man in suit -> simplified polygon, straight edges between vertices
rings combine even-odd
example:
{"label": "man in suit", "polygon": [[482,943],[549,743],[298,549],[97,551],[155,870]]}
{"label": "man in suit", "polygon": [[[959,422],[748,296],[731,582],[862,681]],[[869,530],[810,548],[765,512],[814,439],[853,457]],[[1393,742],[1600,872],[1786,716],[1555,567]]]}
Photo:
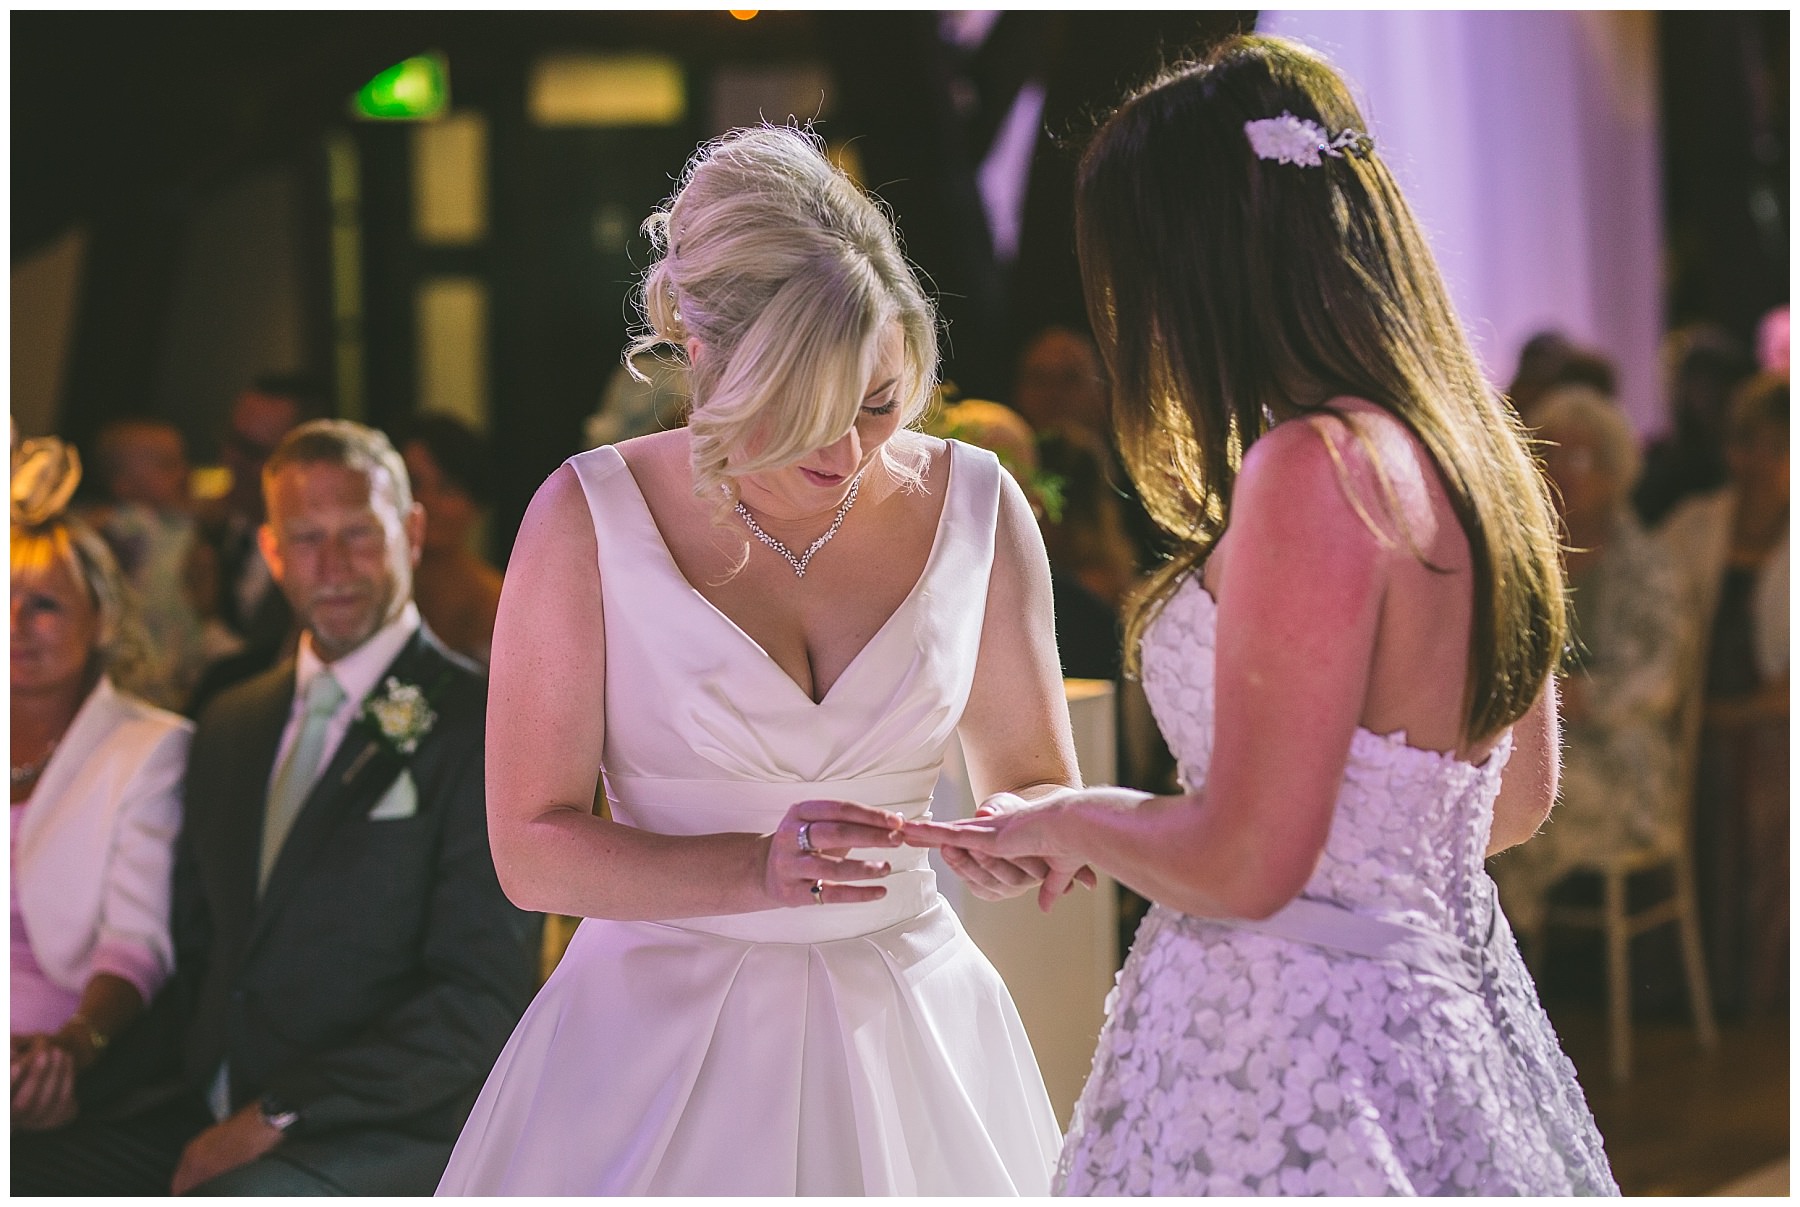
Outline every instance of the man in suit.
{"label": "man in suit", "polygon": [[201,716],[189,760],[174,885],[175,978],[139,1025],[128,1030],[82,1085],[82,1120],[47,1137],[14,1137],[13,1193],[424,1194],[434,1190],[464,1118],[534,987],[535,924],[500,892],[486,838],[483,774],[484,681],[422,627],[410,591],[424,523],[399,457],[381,434],[347,421],[324,420],[296,427],[270,456],[264,477],[269,509],[261,548],[304,630],[296,656],[221,695]]}

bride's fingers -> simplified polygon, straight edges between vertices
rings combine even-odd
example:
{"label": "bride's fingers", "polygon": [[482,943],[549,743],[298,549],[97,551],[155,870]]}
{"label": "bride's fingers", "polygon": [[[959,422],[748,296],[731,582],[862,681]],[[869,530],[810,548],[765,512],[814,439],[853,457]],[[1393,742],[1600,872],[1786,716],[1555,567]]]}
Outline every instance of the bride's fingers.
{"label": "bride's fingers", "polygon": [[[855,849],[896,847],[904,844],[904,838],[898,828],[879,828],[857,824],[838,822],[812,822],[802,821],[795,825],[792,841],[795,847],[805,853],[805,846],[809,844],[813,851],[840,853]],[[801,842],[801,830],[805,832],[807,844]]]}
{"label": "bride's fingers", "polygon": [[1015,865],[1027,878],[1030,883],[1039,883],[1050,874],[1051,866],[1047,860],[1034,856],[1012,856],[1008,861]]}
{"label": "bride's fingers", "polygon": [[1051,869],[1039,889],[1038,902],[1041,911],[1048,913],[1056,902],[1071,889],[1074,879],[1074,872],[1067,870]]}
{"label": "bride's fingers", "polygon": [[1028,807],[1028,802],[1014,793],[1002,792],[985,798],[977,807],[975,815],[979,817],[997,815],[1015,811]]}
{"label": "bride's fingers", "polygon": [[907,845],[948,849],[953,847],[967,850],[979,848],[989,852],[993,850],[998,833],[998,827],[985,819],[978,821],[965,820],[960,822],[910,821],[906,823],[902,837]]}
{"label": "bride's fingers", "polygon": [[903,815],[847,801],[829,800],[805,800],[795,805],[784,820],[783,829],[792,827],[796,846],[803,826],[811,847],[816,850],[848,850],[853,848],[900,846],[903,841],[902,832],[907,823]]}
{"label": "bride's fingers", "polygon": [[947,865],[961,878],[976,897],[983,900],[1001,900],[1017,895],[1016,891],[998,881],[966,851],[955,847],[944,847],[941,854]]}
{"label": "bride's fingers", "polygon": [[892,872],[892,865],[886,862],[818,854],[800,860],[796,866],[803,878],[836,881],[850,881],[882,878]]}
{"label": "bride's fingers", "polygon": [[800,897],[803,904],[846,904],[880,900],[887,892],[886,887],[818,881],[818,892],[813,892],[811,881],[802,887]]}
{"label": "bride's fingers", "polygon": [[1017,890],[1036,885],[1042,878],[1032,874],[1013,860],[984,854],[974,850],[971,855],[978,864],[984,868],[992,879],[1011,890]]}

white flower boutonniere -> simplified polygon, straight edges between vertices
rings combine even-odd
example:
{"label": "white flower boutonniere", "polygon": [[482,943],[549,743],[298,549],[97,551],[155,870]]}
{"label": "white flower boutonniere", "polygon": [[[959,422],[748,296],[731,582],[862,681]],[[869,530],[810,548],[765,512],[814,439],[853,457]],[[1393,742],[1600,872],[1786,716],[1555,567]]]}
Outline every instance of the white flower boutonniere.
{"label": "white flower boutonniere", "polygon": [[372,723],[378,734],[389,746],[402,755],[411,755],[435,724],[437,717],[420,685],[402,682],[390,675],[379,692],[371,693],[362,706],[361,717]]}

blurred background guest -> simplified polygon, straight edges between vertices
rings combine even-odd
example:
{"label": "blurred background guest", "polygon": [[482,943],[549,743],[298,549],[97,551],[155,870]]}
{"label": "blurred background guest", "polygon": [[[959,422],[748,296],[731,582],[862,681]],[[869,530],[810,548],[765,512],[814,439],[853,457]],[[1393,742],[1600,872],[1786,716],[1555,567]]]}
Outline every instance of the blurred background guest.
{"label": "blurred background guest", "polygon": [[486,666],[488,659],[503,576],[477,553],[477,539],[484,511],[491,501],[491,460],[485,441],[470,427],[448,414],[425,414],[414,419],[401,430],[397,444],[405,462],[415,500],[423,506],[426,518],[422,550],[414,572],[415,599],[427,625],[447,646]]}
{"label": "blurred background guest", "polygon": [[1616,375],[1613,365],[1604,355],[1576,344],[1560,331],[1550,330],[1533,335],[1522,347],[1516,372],[1505,392],[1515,409],[1528,424],[1533,424],[1532,412],[1541,398],[1550,391],[1565,385],[1585,386],[1610,399],[1616,396]]}
{"label": "blurred background guest", "polygon": [[1054,325],[1043,328],[1026,342],[1019,355],[1013,386],[1012,406],[1040,435],[1059,434],[1102,450],[1111,447],[1106,377],[1092,338],[1067,326]]}
{"label": "blurred background guest", "polygon": [[81,471],[73,450],[50,438],[26,442],[14,452],[11,486],[11,685],[12,949],[10,979],[12,1120],[15,1129],[41,1130],[65,1123],[75,1114],[74,1080],[143,1009],[171,972],[169,918],[172,848],[179,822],[179,793],[191,727],[184,719],[121,693],[113,679],[143,650],[125,582],[106,544],[85,523],[64,513]]}
{"label": "blurred background guest", "polygon": [[[1055,526],[1065,505],[1062,478],[1042,470],[1032,428],[1016,411],[991,400],[969,399],[944,405],[929,430],[934,434],[963,441],[992,451],[1023,489],[1042,526]],[[1059,571],[1053,563],[1051,572],[1056,638],[1064,678],[1117,680],[1122,670],[1122,636],[1116,609],[1074,577]]]}
{"label": "blurred background guest", "polygon": [[1064,512],[1044,529],[1052,563],[1115,608],[1139,578],[1160,560],[1163,536],[1144,510],[1118,456],[1111,428],[1108,380],[1096,347],[1089,334],[1064,325],[1049,325],[1028,339],[1020,352],[1014,373],[1012,406],[1037,432],[1042,469],[1064,480],[1066,491]]}
{"label": "blurred background guest", "polygon": [[610,375],[599,409],[584,422],[585,447],[593,448],[661,430],[668,430],[685,425],[691,392],[686,364],[647,353],[634,359],[637,370],[645,376],[642,380],[621,363]]}
{"label": "blurred background guest", "polygon": [[1788,532],[1789,382],[1784,375],[1764,374],[1753,379],[1738,393],[1722,445],[1729,481],[1721,489],[1692,498],[1671,514],[1663,530],[1679,564],[1690,574],[1697,613],[1711,618],[1706,690],[1708,698],[1696,811],[1696,862],[1720,1009],[1762,1011],[1785,1002],[1788,959],[1789,754],[1788,749],[1789,536]]}
{"label": "blurred background guest", "polygon": [[1668,333],[1663,350],[1672,428],[1648,446],[1643,473],[1632,500],[1641,519],[1654,529],[1679,503],[1693,495],[1717,491],[1728,482],[1725,448],[1734,395],[1754,370],[1750,357],[1738,340],[1715,325],[1697,324]]}
{"label": "blurred background guest", "polygon": [[297,637],[291,609],[277,588],[255,538],[264,517],[262,471],[265,461],[289,430],[301,423],[328,413],[328,396],[320,383],[306,373],[263,376],[237,395],[229,409],[220,443],[221,459],[230,473],[229,491],[200,509],[201,534],[213,550],[218,564],[216,614],[236,642],[233,651],[214,660],[205,670],[185,712],[194,717],[217,692],[270,667],[292,650]]}
{"label": "blurred background guest", "polygon": [[1082,436],[1056,432],[1045,434],[1038,444],[1038,461],[1045,472],[1055,475],[1062,485],[1062,507],[1059,515],[1042,526],[1053,570],[1078,583],[1116,612],[1147,566],[1138,543],[1132,538],[1128,515],[1137,505],[1116,488],[1107,448],[1096,448]]}
{"label": "blurred background guest", "polygon": [[1685,624],[1684,598],[1669,552],[1645,531],[1629,508],[1629,497],[1640,462],[1630,423],[1609,398],[1586,386],[1564,385],[1542,394],[1534,402],[1538,437],[1563,524],[1571,602],[1570,617],[1572,661],[1559,680],[1564,749],[1560,802],[1537,836],[1500,854],[1490,863],[1508,918],[1540,956],[1542,921],[1547,894],[1572,868],[1605,853],[1670,843],[1682,821],[1675,731]]}
{"label": "blurred background guest", "polygon": [[145,667],[133,689],[160,707],[179,710],[189,699],[210,656],[235,648],[214,616],[210,635],[203,609],[210,610],[217,593],[216,563],[211,548],[200,541],[189,491],[190,468],[183,436],[173,424],[143,417],[112,421],[101,430],[97,444],[100,480],[108,499],[85,515],[108,544],[136,594],[140,614],[149,639]]}

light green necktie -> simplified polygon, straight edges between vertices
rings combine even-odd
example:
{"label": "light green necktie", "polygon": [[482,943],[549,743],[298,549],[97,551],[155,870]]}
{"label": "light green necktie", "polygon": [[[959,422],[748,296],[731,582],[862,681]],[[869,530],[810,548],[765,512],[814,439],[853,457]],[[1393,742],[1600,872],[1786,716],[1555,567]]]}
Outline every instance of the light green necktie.
{"label": "light green necktie", "polygon": [[343,689],[328,670],[321,670],[308,685],[305,698],[305,714],[298,737],[277,774],[266,805],[259,870],[258,891],[262,891],[293,823],[309,795],[318,772],[330,720],[345,698]]}

